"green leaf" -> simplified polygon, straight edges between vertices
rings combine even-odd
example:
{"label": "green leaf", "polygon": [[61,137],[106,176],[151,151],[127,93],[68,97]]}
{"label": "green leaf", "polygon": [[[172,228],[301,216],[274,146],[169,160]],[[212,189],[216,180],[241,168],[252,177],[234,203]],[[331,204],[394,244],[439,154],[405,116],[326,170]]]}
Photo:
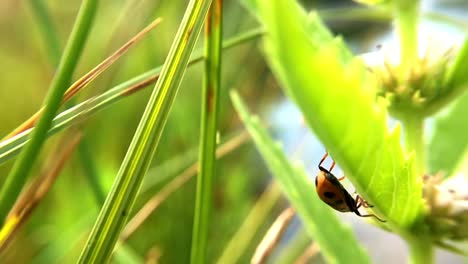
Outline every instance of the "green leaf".
{"label": "green leaf", "polygon": [[468,94],[461,98],[451,107],[447,113],[443,113],[435,118],[434,133],[428,147],[428,154],[429,172],[432,174],[442,171],[447,177],[452,175],[456,166],[467,149],[468,143],[468,124],[466,115],[468,112]]}
{"label": "green leaf", "polygon": [[468,67],[467,63],[468,57],[468,38],[467,38],[458,52],[453,64],[451,66],[448,71],[447,77],[447,81],[450,86],[454,87],[465,86],[468,82],[468,75],[466,74],[468,71]]}
{"label": "green leaf", "polygon": [[232,91],[231,96],[234,105],[268,167],[279,184],[285,194],[302,219],[309,233],[319,245],[328,263],[347,263],[351,260],[355,263],[370,263],[369,259],[363,248],[360,246],[349,227],[341,223],[333,211],[324,203],[319,199],[310,180],[302,167],[294,166],[289,162],[284,153],[280,148],[270,137],[265,130],[259,123],[257,118],[250,116],[244,104],[236,93]]}
{"label": "green leaf", "polygon": [[322,142],[360,194],[374,206],[374,210],[389,223],[393,229],[404,232],[411,228],[423,209],[421,176],[415,174],[412,158],[406,158],[400,142],[400,130],[398,125],[390,134],[387,127],[387,112],[384,104],[375,100],[376,83],[366,71],[361,61],[350,56],[350,52],[339,39],[334,39],[331,34],[323,25],[317,16],[307,17],[303,9],[293,0],[265,1],[257,0],[256,4],[259,11],[258,15],[267,30],[265,41],[266,57],[275,75],[282,85],[286,93],[300,108],[308,125]]}

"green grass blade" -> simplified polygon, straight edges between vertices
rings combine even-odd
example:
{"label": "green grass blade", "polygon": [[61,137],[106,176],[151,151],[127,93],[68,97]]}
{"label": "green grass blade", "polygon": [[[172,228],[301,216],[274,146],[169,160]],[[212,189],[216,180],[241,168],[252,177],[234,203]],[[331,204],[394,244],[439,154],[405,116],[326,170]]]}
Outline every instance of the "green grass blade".
{"label": "green grass blade", "polygon": [[319,245],[328,263],[350,263],[350,261],[357,263],[370,263],[369,258],[357,241],[349,227],[342,224],[338,219],[334,212],[324,203],[319,199],[310,180],[302,168],[291,164],[286,157],[284,153],[270,137],[264,128],[259,124],[258,119],[250,116],[244,104],[239,97],[237,93],[233,92],[231,96],[234,105],[268,167],[279,184],[285,194],[302,219],[309,233]]}
{"label": "green grass blade", "polygon": [[125,224],[144,176],[150,164],[156,149],[170,110],[176,95],[196,40],[202,28],[203,22],[210,5],[211,1],[192,0],[189,3],[181,24],[162,70],[161,75],[154,89],[139,125],[122,164],[115,181],[80,257],[79,263],[104,263],[108,261],[121,231]]}
{"label": "green grass blade", "polygon": [[[158,77],[162,67],[156,67],[110,89],[102,94],[91,98],[73,107],[62,112],[54,118],[51,128],[48,133],[48,137],[92,115],[108,106],[113,104],[134,93],[128,93],[128,88],[140,84],[146,80]],[[0,165],[17,155],[29,138],[32,130],[30,129],[22,133],[5,141],[0,142]],[[263,34],[263,29],[257,28],[238,35],[224,41],[223,49],[231,48],[247,41],[255,39]],[[190,65],[202,61],[204,58],[200,51],[195,53],[199,55],[193,56],[190,60]]]}
{"label": "green grass blade", "polygon": [[278,184],[272,182],[255,203],[249,212],[242,224],[233,236],[223,251],[223,252],[217,262],[219,264],[230,264],[239,263],[242,256],[246,254],[246,252],[262,225],[266,222],[267,218],[280,198],[282,194]]}
{"label": "green grass blade", "polygon": [[41,33],[47,52],[50,61],[54,67],[58,66],[60,61],[61,49],[60,40],[51,18],[43,0],[29,0],[33,14],[35,17],[35,23],[38,27]]}
{"label": "green grass blade", "polygon": [[416,175],[412,159],[407,160],[400,142],[399,126],[389,134],[386,121],[387,112],[383,104],[375,102],[375,82],[367,73],[362,63],[353,57],[340,39],[335,39],[317,16],[307,16],[303,9],[293,0],[281,0],[270,2],[249,0],[255,2],[259,17],[267,30],[265,41],[266,57],[275,75],[282,85],[286,93],[300,108],[308,125],[322,142],[353,184],[359,194],[375,206],[374,211],[389,222],[386,224],[403,233],[411,229],[423,210],[422,195],[422,175]]}
{"label": "green grass blade", "polygon": [[96,159],[93,159],[93,155],[91,146],[93,146],[89,140],[88,135],[84,134],[82,138],[80,143],[78,147],[78,155],[88,182],[96,203],[97,208],[100,208],[105,201],[106,193],[99,180],[100,176],[98,163],[96,165]]}
{"label": "green grass blade", "polygon": [[[61,46],[58,35],[48,11],[42,0],[30,0],[29,2],[32,8],[33,13],[35,16],[35,22],[38,26],[43,40],[45,44],[48,56],[51,63],[54,67],[57,67],[60,61],[61,51]],[[100,208],[105,199],[105,193],[99,181],[99,172],[98,167],[95,161],[92,157],[91,145],[88,139],[88,135],[83,135],[80,142],[78,144],[78,156],[84,170],[86,178],[88,181],[93,195],[95,199],[97,208]],[[124,254],[119,255],[115,260],[120,260],[121,263],[136,263],[137,261],[130,262],[131,258],[130,257],[132,252],[127,245],[123,247]],[[67,106],[71,106],[75,104],[75,98],[73,98],[65,104]],[[143,263],[141,259],[138,263]]]}
{"label": "green grass blade", "polygon": [[[35,16],[35,21],[39,28],[47,50],[51,64],[55,67],[57,67],[60,61],[61,47],[58,35],[48,11],[42,0],[29,0],[32,10]],[[98,178],[98,167],[92,158],[91,147],[87,138],[87,135],[84,135],[81,140],[78,147],[78,152],[79,158],[84,168],[86,177],[90,185],[92,192],[95,197],[97,205],[100,206],[103,204],[105,197],[105,193],[99,183]],[[73,99],[67,103],[68,106],[74,105]],[[55,119],[54,117],[51,127],[53,127]]]}
{"label": "green grass blade", "polygon": [[22,188],[30,171],[31,170],[45,140],[53,119],[60,105],[63,95],[69,84],[90,30],[97,7],[98,0],[84,0],[81,6],[74,26],[56,74],[51,84],[47,97],[43,114],[34,129],[31,139],[12,168],[0,193],[0,220],[2,224],[10,208],[13,204]]}
{"label": "green grass blade", "polygon": [[88,212],[84,214],[75,222],[71,225],[58,236],[54,234],[50,234],[48,233],[42,237],[43,243],[45,244],[37,254],[35,255],[33,263],[39,264],[46,263],[65,263],[64,259],[67,259],[67,255],[74,251],[74,247],[76,247],[85,236],[85,231],[89,225],[93,223],[95,212],[94,208]]}
{"label": "green grass blade", "polygon": [[[285,247],[281,249],[276,258],[273,262],[273,264],[290,263],[297,263],[298,258],[302,255],[307,248],[313,244],[318,245],[312,241],[310,237],[307,233],[304,227],[300,227],[295,233],[292,238],[290,238]],[[316,255],[318,255],[319,251],[318,249]],[[311,258],[315,258],[312,255]]]}
{"label": "green grass blade", "polygon": [[205,25],[205,63],[201,110],[201,132],[199,156],[200,161],[199,166],[199,173],[197,179],[197,183],[194,222],[192,237],[191,252],[191,264],[206,263],[206,253],[207,253],[212,203],[213,186],[216,158],[215,158],[217,130],[217,123],[219,108],[219,101],[221,70],[222,28],[222,0],[214,0],[210,8]]}
{"label": "green grass blade", "polygon": [[434,133],[430,141],[428,148],[428,155],[429,173],[432,174],[442,171],[446,177],[451,176],[454,170],[466,151],[468,146],[468,124],[466,116],[468,112],[468,94],[462,97],[450,108],[449,112],[435,117]]}

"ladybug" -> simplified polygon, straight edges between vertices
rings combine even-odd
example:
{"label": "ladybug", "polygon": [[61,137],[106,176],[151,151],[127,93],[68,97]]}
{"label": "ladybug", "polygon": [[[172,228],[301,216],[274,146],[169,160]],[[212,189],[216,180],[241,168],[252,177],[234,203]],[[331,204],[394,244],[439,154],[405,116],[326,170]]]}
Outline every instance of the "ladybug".
{"label": "ladybug", "polygon": [[335,165],[334,160],[329,170],[325,169],[322,165],[328,155],[328,151],[323,157],[318,165],[319,173],[315,179],[316,190],[318,195],[320,199],[334,209],[341,212],[353,212],[360,217],[374,217],[378,220],[382,222],[387,222],[381,219],[374,214],[362,215],[358,210],[361,206],[365,208],[374,207],[358,195],[354,199],[347,191],[340,182],[346,177],[336,178],[331,172]]}

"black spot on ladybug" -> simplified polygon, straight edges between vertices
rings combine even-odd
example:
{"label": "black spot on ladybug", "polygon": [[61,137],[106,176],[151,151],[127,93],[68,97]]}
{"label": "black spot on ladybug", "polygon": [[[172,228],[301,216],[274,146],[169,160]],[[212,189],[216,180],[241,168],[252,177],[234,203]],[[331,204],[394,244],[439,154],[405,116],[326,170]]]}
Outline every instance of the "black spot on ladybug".
{"label": "black spot on ladybug", "polygon": [[331,198],[330,199],[335,197],[335,193],[331,192],[326,192],[328,191],[324,192],[324,196],[327,198]]}
{"label": "black spot on ladybug", "polygon": [[317,178],[319,177],[316,177],[315,180],[315,186],[317,186],[318,182]]}

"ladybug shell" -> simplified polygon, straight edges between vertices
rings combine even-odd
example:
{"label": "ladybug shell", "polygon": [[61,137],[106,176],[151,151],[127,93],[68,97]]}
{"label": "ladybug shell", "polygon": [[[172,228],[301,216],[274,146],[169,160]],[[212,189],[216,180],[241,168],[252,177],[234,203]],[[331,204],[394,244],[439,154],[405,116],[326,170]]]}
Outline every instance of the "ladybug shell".
{"label": "ladybug shell", "polygon": [[316,190],[318,195],[320,199],[331,207],[338,211],[343,212],[353,212],[357,210],[354,199],[352,197],[342,185],[336,177],[331,173],[327,170],[321,167],[319,173],[315,179]]}

